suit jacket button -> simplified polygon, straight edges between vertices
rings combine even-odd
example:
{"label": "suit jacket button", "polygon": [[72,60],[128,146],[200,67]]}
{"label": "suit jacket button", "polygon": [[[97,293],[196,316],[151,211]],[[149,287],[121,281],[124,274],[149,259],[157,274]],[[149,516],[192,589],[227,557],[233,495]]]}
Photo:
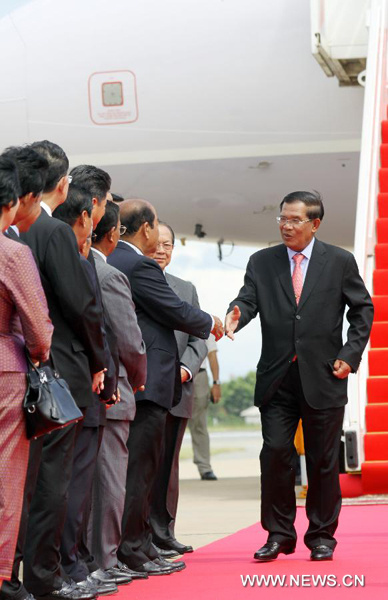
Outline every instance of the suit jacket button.
{"label": "suit jacket button", "polygon": [[296,315],[296,319],[299,320],[301,319],[301,316],[300,315]]}

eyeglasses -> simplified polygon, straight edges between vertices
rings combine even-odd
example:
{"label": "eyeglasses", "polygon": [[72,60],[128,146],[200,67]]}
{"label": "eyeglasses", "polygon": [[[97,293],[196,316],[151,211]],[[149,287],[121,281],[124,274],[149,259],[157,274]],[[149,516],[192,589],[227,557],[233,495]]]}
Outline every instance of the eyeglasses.
{"label": "eyeglasses", "polygon": [[127,227],[123,225],[120,225],[120,236],[124,235],[127,230]]}
{"label": "eyeglasses", "polygon": [[157,244],[157,248],[159,248],[163,249],[167,252],[168,252],[172,251],[173,247],[174,247],[172,243],[166,242],[160,242]]}
{"label": "eyeglasses", "polygon": [[70,185],[73,179],[73,176],[69,175],[67,175],[68,182]]}
{"label": "eyeglasses", "polygon": [[296,218],[292,219],[287,219],[287,218],[283,216],[279,216],[275,218],[277,222],[280,226],[289,225],[296,228],[300,227],[305,223],[312,221],[312,219],[301,220]]}

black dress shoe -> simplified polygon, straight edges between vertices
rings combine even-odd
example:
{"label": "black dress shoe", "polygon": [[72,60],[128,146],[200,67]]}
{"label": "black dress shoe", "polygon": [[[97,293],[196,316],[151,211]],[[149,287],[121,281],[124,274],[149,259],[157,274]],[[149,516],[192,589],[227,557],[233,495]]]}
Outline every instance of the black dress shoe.
{"label": "black dress shoe", "polygon": [[218,479],[217,478],[213,471],[209,471],[202,474],[201,475],[201,480],[213,481]]}
{"label": "black dress shoe", "polygon": [[259,549],[254,555],[254,559],[264,562],[272,561],[276,559],[280,553],[287,554],[285,555],[291,554],[295,552],[295,548],[291,546],[278,543],[279,542],[267,542],[264,546]]}
{"label": "black dress shoe", "polygon": [[319,545],[312,548],[310,558],[313,561],[319,561],[332,560],[333,558],[333,549],[325,545]]}
{"label": "black dress shoe", "polygon": [[181,555],[185,553],[190,553],[194,551],[193,547],[188,545],[181,544],[181,543],[174,539],[175,540],[170,540],[163,542],[158,543],[156,546],[158,550],[162,550],[161,556],[165,558],[173,557],[175,555],[167,556],[164,552],[174,552],[176,556]]}
{"label": "black dress shoe", "polygon": [[[174,572],[174,570],[169,562],[167,565],[158,564],[153,561],[148,561],[136,568],[136,572],[145,573],[149,576],[168,575]],[[156,561],[161,560],[165,559],[158,559],[157,557]]]}
{"label": "black dress shoe", "polygon": [[86,580],[77,583],[78,587],[83,585],[87,588],[88,584],[91,588],[95,588],[98,596],[103,595],[111,595],[117,593],[118,589],[116,583],[111,581],[107,581],[104,572],[100,569],[90,573]]}
{"label": "black dress shoe", "polygon": [[61,588],[44,595],[35,597],[39,600],[92,600],[98,596],[94,588],[93,589],[89,587],[87,589],[79,587],[72,579],[69,583],[63,581]]}
{"label": "black dress shoe", "polygon": [[180,571],[186,568],[186,564],[182,561],[176,561],[170,562],[165,559],[161,557],[153,560],[154,563],[159,565],[163,567],[169,567],[175,571],[175,572]]}
{"label": "black dress shoe", "polygon": [[167,559],[170,558],[174,558],[181,555],[180,554],[180,553],[175,550],[166,550],[159,547],[154,544],[153,543],[153,547],[160,557]]}
{"label": "black dress shoe", "polygon": [[93,572],[98,573],[102,572],[104,575],[103,581],[106,582],[113,583],[117,585],[126,585],[132,582],[132,577],[128,574],[121,572],[119,568],[110,568],[112,569],[100,570]]}
{"label": "black dress shoe", "polygon": [[126,575],[129,575],[133,580],[136,579],[147,579],[148,577],[147,573],[142,573],[135,571],[131,569],[125,564],[120,561],[118,561],[117,567],[112,568],[107,570],[115,572],[118,570]]}

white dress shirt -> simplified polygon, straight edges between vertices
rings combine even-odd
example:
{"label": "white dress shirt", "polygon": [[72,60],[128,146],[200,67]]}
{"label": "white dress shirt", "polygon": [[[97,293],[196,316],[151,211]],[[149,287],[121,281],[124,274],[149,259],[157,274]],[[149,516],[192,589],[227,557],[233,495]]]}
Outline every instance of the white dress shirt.
{"label": "white dress shirt", "polygon": [[43,209],[44,209],[49,216],[52,217],[52,211],[49,205],[48,205],[43,201],[41,201],[40,204],[42,208]]}
{"label": "white dress shirt", "polygon": [[105,263],[106,261],[107,263],[107,258],[101,251],[96,248],[92,247],[91,250],[95,253],[102,257]]}

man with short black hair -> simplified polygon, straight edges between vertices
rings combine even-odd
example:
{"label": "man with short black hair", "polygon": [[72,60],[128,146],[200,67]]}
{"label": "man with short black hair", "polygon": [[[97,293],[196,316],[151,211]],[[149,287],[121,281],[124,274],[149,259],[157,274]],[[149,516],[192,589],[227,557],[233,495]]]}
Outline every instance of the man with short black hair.
{"label": "man with short black hair", "polygon": [[92,213],[93,221],[93,230],[95,229],[104,214],[107,201],[107,195],[110,189],[111,183],[111,176],[105,171],[92,165],[80,165],[70,170],[70,175],[74,183],[90,191],[92,195],[93,209]]}
{"label": "man with short black hair", "polygon": [[72,228],[77,240],[79,251],[87,239],[91,235],[92,227],[92,213],[93,205],[91,193],[87,190],[75,184],[71,183],[66,201],[55,209],[53,213],[54,217],[66,223]]}
{"label": "man with short black hair", "polygon": [[[264,443],[261,453],[262,526],[268,533],[267,543],[255,553],[254,558],[260,561],[275,560],[280,553],[289,554],[294,553],[296,542],[295,518],[296,514],[294,456],[294,437],[300,418],[303,426],[308,482],[306,510],[310,524],[303,540],[311,551],[310,558],[314,561],[331,560],[337,543],[334,537],[341,506],[341,493],[339,481],[339,451],[345,404],[347,400],[347,376],[358,369],[362,354],[368,340],[373,318],[373,304],[361,278],[353,255],[344,249],[321,242],[314,237],[324,215],[323,201],[318,193],[299,191],[287,195],[280,204],[280,215],[277,219],[283,244],[261,250],[252,255],[248,263],[244,284],[235,300],[230,304],[225,326],[228,337],[234,339],[234,333],[246,325],[259,313],[262,331],[262,351],[257,370],[255,404],[260,408]],[[349,308],[346,316],[350,324],[345,344],[342,337],[343,319],[346,304]]]}
{"label": "man with short black hair", "polygon": [[[93,406],[87,407],[83,421],[78,424],[74,452],[72,476],[69,488],[69,498],[66,517],[61,542],[61,564],[66,574],[80,586],[90,586],[96,590],[97,595],[108,595],[117,592],[117,587],[113,581],[103,581],[96,575],[99,565],[89,575],[89,569],[82,561],[79,550],[79,543],[82,537],[84,524],[88,510],[100,441],[100,413],[105,423],[105,406],[100,403],[99,396],[95,394]],[[53,216],[69,224],[75,234],[80,253],[92,230],[92,217],[93,205],[92,192],[72,182],[69,188],[67,200],[54,211]],[[81,255],[81,263],[93,287],[97,303],[103,316],[103,308],[98,287],[97,275],[94,267],[85,257]],[[100,325],[103,335],[106,360],[110,360],[110,353],[106,339],[106,333],[102,317]],[[104,385],[111,386],[110,397],[116,392],[116,386],[115,365],[111,366],[114,373],[113,381],[104,381]]]}
{"label": "man with short black hair", "polygon": [[121,226],[118,206],[113,201],[108,201],[105,214],[95,230],[92,250],[99,279],[106,318],[116,336],[120,363],[119,368],[119,387],[121,398],[119,403],[107,411],[107,419],[98,458],[94,485],[92,521],[90,529],[93,553],[98,564],[116,584],[127,583],[133,578],[143,578],[147,575],[134,572],[118,562],[117,553],[121,537],[121,524],[124,505],[128,454],[127,442],[130,431],[130,423],[134,418],[136,410],[134,393],[145,384],[147,368],[146,350],[138,324],[129,281],[123,273],[107,263],[107,258],[116,248],[121,233],[125,228]]}
{"label": "man with short black hair", "polygon": [[119,559],[131,569],[151,575],[164,575],[185,567],[184,563],[172,565],[160,557],[157,551],[152,546],[152,535],[149,523],[150,496],[159,460],[167,412],[180,399],[181,391],[180,369],[174,330],[180,330],[204,339],[208,337],[212,329],[218,339],[224,334],[219,319],[211,316],[185,302],[181,301],[168,285],[158,264],[146,256],[155,252],[159,238],[157,214],[153,206],[142,199],[125,200],[120,205],[121,224],[127,229],[107,262],[124,273],[130,282],[139,325],[147,348],[147,378],[145,390],[136,394],[136,414],[128,441],[129,457],[127,476],[127,484],[121,543],[117,554]]}
{"label": "man with short black hair", "polygon": [[27,231],[39,216],[41,211],[40,202],[45,185],[49,167],[48,161],[34,150],[31,146],[8,147],[2,155],[7,156],[13,160],[16,164],[19,176],[21,187],[21,193],[19,206],[12,226],[8,229],[7,234],[10,238],[19,241],[19,232]]}
{"label": "man with short black hair", "polygon": [[[30,230],[22,235],[22,239],[30,246],[36,257],[54,328],[51,357],[60,373],[66,380],[77,404],[84,410],[94,402],[93,391],[99,388],[103,380],[103,372],[106,365],[101,328],[101,311],[96,303],[93,289],[81,265],[76,238],[69,225],[52,217],[52,212],[67,199],[69,184],[67,172],[68,160],[63,150],[55,144],[46,140],[32,145],[35,151],[43,155],[49,163],[49,169],[41,204],[42,212]],[[48,600],[75,600],[95,598],[96,592],[86,587],[80,588],[66,576],[60,564],[60,542],[67,506],[68,489],[71,477],[76,427],[73,425],[32,442],[29,467],[39,463],[40,451],[42,455],[36,489],[27,490],[26,494],[32,497],[26,540],[24,547],[24,583],[29,591]]]}

